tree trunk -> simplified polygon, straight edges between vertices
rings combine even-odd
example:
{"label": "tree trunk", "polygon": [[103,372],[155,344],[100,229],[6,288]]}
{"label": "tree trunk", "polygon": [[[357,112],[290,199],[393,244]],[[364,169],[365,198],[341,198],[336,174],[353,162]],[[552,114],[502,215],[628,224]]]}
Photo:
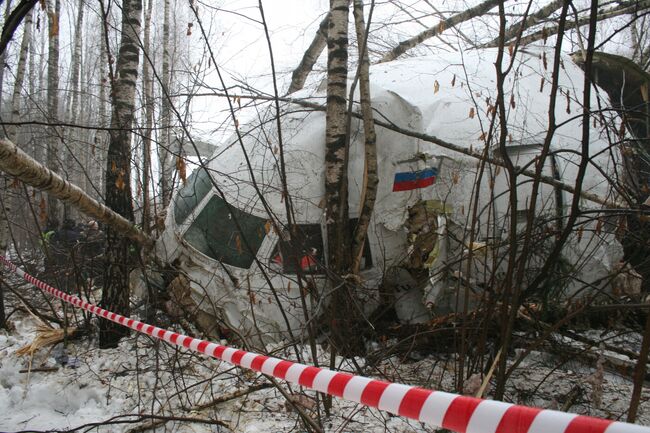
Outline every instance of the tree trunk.
{"label": "tree trunk", "polygon": [[[100,40],[100,52],[101,50],[99,73],[100,73],[99,82],[99,105],[98,122],[99,126],[104,127],[109,125],[108,100],[109,96],[107,90],[110,74],[107,66],[110,62],[108,48],[106,44],[106,38],[103,31]],[[96,164],[99,169],[96,174],[95,182],[101,192],[106,190],[106,172],[103,168],[106,166],[108,135],[106,131],[100,130],[95,133],[93,153],[96,159]]]}
{"label": "tree trunk", "polygon": [[361,206],[357,226],[354,233],[352,248],[352,271],[356,275],[359,271],[368,229],[376,200],[378,179],[377,166],[376,136],[372,111],[369,81],[369,56],[367,46],[367,35],[363,12],[363,0],[354,0],[354,14],[360,61],[359,68],[359,84],[361,108],[363,117],[365,144],[364,179],[360,201]]}
{"label": "tree trunk", "polygon": [[[8,229],[7,213],[5,210],[0,217],[0,254],[5,255],[7,249],[9,236]],[[5,51],[0,56],[0,106],[2,106],[2,99],[4,84],[4,79]],[[2,284],[0,284],[0,328],[4,328],[6,320],[4,304],[4,293]],[[3,202],[4,203],[6,199],[7,181],[6,176],[1,176],[0,181],[3,185],[0,185],[0,194],[2,194]],[[10,14],[11,1],[7,0],[4,17],[5,23]],[[25,37],[23,35],[23,42]],[[22,52],[22,45],[21,47],[21,54]]]}
{"label": "tree trunk", "polygon": [[[18,128],[16,124],[21,118],[21,95],[24,81],[28,50],[31,38],[32,20],[32,11],[28,11],[24,21],[24,31],[19,53],[18,63],[16,68],[14,85],[12,94],[11,105],[11,120],[12,124],[7,127],[7,136],[9,140],[16,142],[18,135]],[[14,201],[8,194],[11,181],[8,175],[1,175],[0,205],[2,208],[0,215],[0,254],[4,255],[9,244],[9,218],[15,205]],[[0,327],[4,322],[4,320],[0,320]]]}
{"label": "tree trunk", "polygon": [[[48,120],[52,125],[56,124],[59,118],[58,109],[59,100],[58,96],[59,76],[59,32],[60,0],[56,0],[54,3],[48,2],[49,43],[48,50],[48,81],[47,102]],[[54,173],[60,173],[60,166],[58,157],[59,153],[59,138],[56,126],[50,126],[48,133],[47,156],[47,165]],[[61,222],[61,205],[52,195],[48,195],[48,226],[52,227]]]}
{"label": "tree trunk", "polygon": [[[4,66],[6,61],[6,52],[2,52],[0,55],[0,63],[3,67],[0,67],[0,98],[3,94],[4,84],[4,70],[5,70]],[[4,22],[7,22],[8,17],[10,16],[11,8],[11,0],[7,0],[5,5]],[[0,105],[2,101],[0,100]]]}
{"label": "tree trunk", "polygon": [[[84,0],[78,0],[77,18],[74,33],[73,50],[70,67],[71,71],[70,82],[70,87],[71,95],[67,98],[66,117],[67,123],[78,124],[82,123],[79,118],[81,61],[82,55],[82,37],[84,13]],[[83,132],[72,127],[65,136],[68,146],[66,154],[68,163],[66,165],[69,172],[69,179],[83,190],[87,192],[86,179],[83,170],[88,167],[89,160],[88,155],[88,149],[81,148],[82,141],[80,136]],[[70,211],[66,208],[65,215],[70,215]]]}
{"label": "tree trunk", "polygon": [[160,170],[162,205],[163,209],[167,207],[171,198],[173,183],[173,168],[174,156],[171,150],[171,110],[169,98],[171,81],[170,66],[170,39],[169,35],[170,13],[170,0],[165,0],[164,5],[163,40],[162,83],[161,84],[162,89],[161,114],[161,127],[160,144],[158,149]]}
{"label": "tree trunk", "polygon": [[332,283],[334,287],[330,311],[331,328],[334,346],[344,354],[352,353],[358,345],[360,337],[352,325],[354,317],[359,316],[354,311],[354,303],[350,302],[352,293],[345,279],[349,273],[351,261],[349,234],[348,185],[347,171],[348,151],[346,143],[347,105],[346,101],[348,65],[348,20],[349,8],[347,0],[330,0],[330,21],[328,35],[328,58],[326,124],[325,189],[328,266],[333,276]]}
{"label": "tree trunk", "polygon": [[[113,83],[113,101],[111,127],[106,170],[106,187],[105,196],[107,206],[128,220],[133,222],[133,214],[130,179],[131,139],[131,130],[133,122],[135,93],[138,74],[139,52],[139,41],[141,26],[142,0],[124,0],[122,6],[122,27],[121,40],[116,69],[117,78]],[[107,267],[105,282],[101,303],[102,307],[123,315],[129,315],[129,264],[133,261],[130,241],[109,226],[106,232],[107,243],[106,254]],[[128,334],[129,329],[105,320],[100,320],[100,348],[116,347],[120,339]]]}
{"label": "tree trunk", "polygon": [[293,72],[291,82],[287,94],[290,94],[302,89],[309,74],[312,70],[314,65],[327,44],[327,34],[329,23],[329,12],[322,21],[310,45],[304,54],[300,63]]}
{"label": "tree trunk", "polygon": [[7,138],[13,142],[17,142],[18,126],[14,123],[19,121],[21,117],[21,91],[23,87],[27,58],[28,49],[30,44],[32,24],[32,12],[30,11],[27,15],[24,24],[24,31],[19,54],[18,64],[16,69],[14,87],[12,94],[11,107],[11,124],[7,126]]}
{"label": "tree trunk", "polygon": [[[145,129],[143,139],[143,152],[142,185],[143,203],[142,212],[142,228],[148,234],[150,225],[150,198],[149,191],[151,163],[151,148],[152,134],[155,111],[153,93],[153,79],[151,74],[149,61],[145,60],[143,64],[144,100],[145,110]],[[145,14],[144,37],[144,48],[149,53],[153,52],[150,39],[151,20],[153,0],[149,0]]]}

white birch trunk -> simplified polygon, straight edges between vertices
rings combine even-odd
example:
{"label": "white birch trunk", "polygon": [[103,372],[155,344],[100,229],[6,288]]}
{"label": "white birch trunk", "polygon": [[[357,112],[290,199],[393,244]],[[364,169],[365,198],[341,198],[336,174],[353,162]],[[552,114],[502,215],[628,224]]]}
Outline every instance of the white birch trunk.
{"label": "white birch trunk", "polygon": [[161,128],[160,141],[158,149],[160,172],[160,176],[162,203],[163,208],[167,207],[171,198],[173,183],[174,155],[171,151],[171,111],[170,102],[168,97],[171,85],[170,63],[170,0],[164,0],[163,44],[162,69],[161,98]]}
{"label": "white birch trunk", "polygon": [[[47,102],[48,120],[51,125],[55,125],[59,119],[59,112],[58,108],[59,100],[59,32],[60,0],[53,2],[48,2],[48,29],[49,33],[48,56],[48,83]],[[55,126],[51,126],[48,131],[47,162],[48,167],[54,172],[59,174],[60,170],[59,156],[60,154],[59,137],[59,132]],[[48,216],[49,226],[53,226],[55,222],[61,222],[62,216],[61,205],[51,194],[48,198]]]}

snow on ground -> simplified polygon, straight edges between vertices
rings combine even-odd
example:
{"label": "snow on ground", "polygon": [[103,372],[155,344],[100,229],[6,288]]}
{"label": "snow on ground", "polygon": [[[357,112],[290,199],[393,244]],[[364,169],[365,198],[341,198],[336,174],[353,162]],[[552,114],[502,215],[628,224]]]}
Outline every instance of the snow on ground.
{"label": "snow on ground", "polygon": [[[145,336],[134,335],[123,341],[117,349],[98,350],[96,341],[87,337],[69,342],[65,351],[72,363],[78,358],[78,368],[63,367],[54,359],[61,356],[61,346],[39,350],[31,361],[32,368],[59,367],[56,371],[21,373],[30,366],[30,358],[15,355],[15,350],[34,339],[37,322],[31,317],[14,315],[11,319],[17,329],[12,332],[0,331],[0,431],[68,430],[85,426],[78,431],[145,432],[141,427],[157,421],[147,415],[183,418],[158,425],[155,431],[194,432],[301,432],[306,430],[291,405],[263,376],[235,368],[217,360],[209,359],[156,342]],[[598,370],[572,361],[562,363],[547,353],[534,353],[525,360],[513,375],[506,397],[515,403],[560,409],[567,407],[575,412],[618,419],[626,412],[632,387],[630,381],[606,371],[598,381]],[[422,424],[334,398],[331,416],[321,415],[326,432],[428,432],[436,430]],[[364,374],[449,391],[453,390],[454,362],[447,356],[429,356],[419,361],[405,363],[396,357],[387,359]],[[315,419],[315,395],[284,384],[283,389],[293,392],[292,400]],[[645,389],[638,423],[650,425],[650,390]],[[276,351],[275,356],[296,359],[292,348]],[[302,348],[305,363],[311,362],[307,348]],[[357,363],[363,366],[364,359],[356,359]],[[105,424],[95,428],[94,422]]]}

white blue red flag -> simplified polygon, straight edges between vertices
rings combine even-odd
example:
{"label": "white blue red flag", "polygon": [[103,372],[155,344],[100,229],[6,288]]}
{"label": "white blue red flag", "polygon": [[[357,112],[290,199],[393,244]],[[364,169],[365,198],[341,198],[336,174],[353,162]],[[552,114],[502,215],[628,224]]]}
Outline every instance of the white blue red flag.
{"label": "white blue red flag", "polygon": [[422,188],[429,186],[435,183],[436,177],[438,173],[438,169],[435,167],[430,167],[422,170],[396,173],[394,179],[393,192],[410,190]]}

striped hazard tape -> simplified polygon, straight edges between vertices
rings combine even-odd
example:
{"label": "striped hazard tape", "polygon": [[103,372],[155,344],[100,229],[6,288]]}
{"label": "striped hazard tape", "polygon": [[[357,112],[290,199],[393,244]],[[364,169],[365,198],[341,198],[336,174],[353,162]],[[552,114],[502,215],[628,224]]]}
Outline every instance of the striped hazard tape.
{"label": "striped hazard tape", "polygon": [[460,433],[650,433],[650,427],[561,412],[515,405],[493,400],[486,400],[377,380],[302,364],[248,352],[183,335],[163,329],[108,311],[74,296],[57,290],[20,269],[1,255],[0,260],[5,266],[36,287],[62,300],[106,319],[161,340],[241,367],[249,369],[314,390],[423,422],[431,426],[440,427]]}

